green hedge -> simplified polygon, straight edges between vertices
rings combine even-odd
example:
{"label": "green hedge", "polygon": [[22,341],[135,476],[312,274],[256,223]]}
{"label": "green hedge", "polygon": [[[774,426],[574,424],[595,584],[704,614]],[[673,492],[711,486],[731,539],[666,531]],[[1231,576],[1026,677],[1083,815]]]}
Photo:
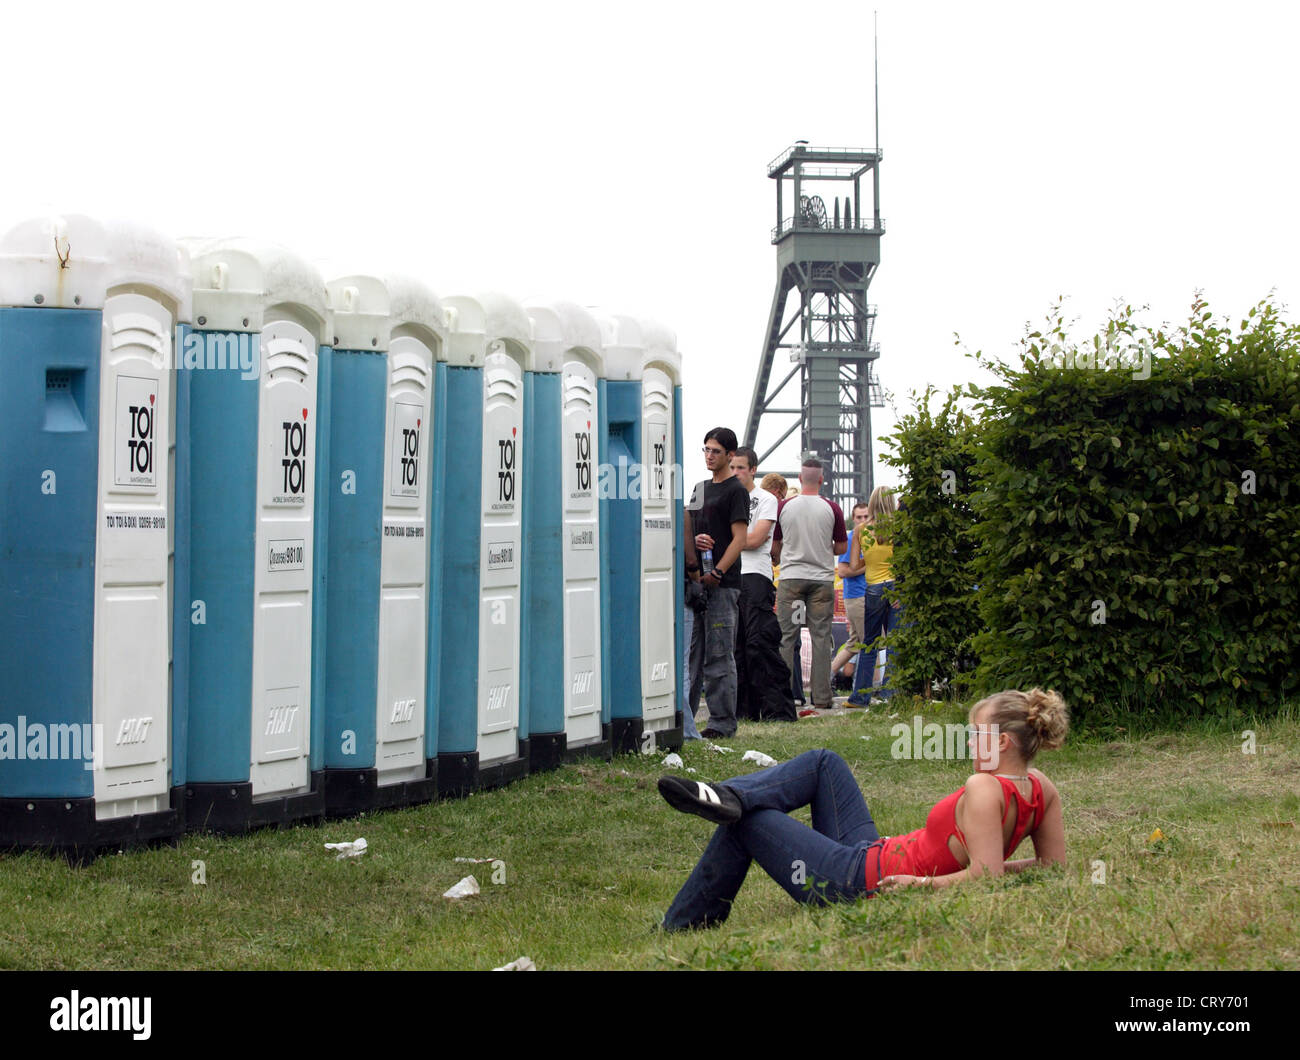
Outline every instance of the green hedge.
{"label": "green hedge", "polygon": [[960,408],[958,394],[950,393],[936,414],[930,408],[935,392],[931,387],[917,401],[915,411],[899,420],[890,439],[894,452],[882,458],[900,470],[908,485],[905,512],[895,521],[893,569],[903,610],[901,624],[894,634],[896,665],[890,681],[894,688],[931,696],[942,689],[960,692],[974,669],[972,638],[981,628],[974,590],[973,565],[975,541],[970,532],[975,517],[970,504],[974,458],[974,420]]}
{"label": "green hedge", "polygon": [[[1113,725],[1137,712],[1165,717],[1236,717],[1246,710],[1266,713],[1300,690],[1296,669],[1300,654],[1300,327],[1283,322],[1275,304],[1261,302],[1236,329],[1216,320],[1199,299],[1187,324],[1168,332],[1142,328],[1126,308],[1100,334],[1078,345],[1069,338],[1059,307],[1046,328],[1025,337],[1020,364],[990,363],[1000,383],[968,390],[978,410],[967,495],[974,521],[962,531],[961,505],[933,497],[934,459],[958,461],[967,440],[952,399],[935,421],[918,414],[903,421],[896,463],[907,471],[909,509],[896,559],[912,629],[898,638],[909,650],[899,681],[913,687],[924,670],[937,677],[967,619],[961,585],[979,584],[976,691],[1037,685],[1059,689],[1081,720]],[[912,582],[933,577],[938,593]],[[969,556],[968,571],[954,557]]]}

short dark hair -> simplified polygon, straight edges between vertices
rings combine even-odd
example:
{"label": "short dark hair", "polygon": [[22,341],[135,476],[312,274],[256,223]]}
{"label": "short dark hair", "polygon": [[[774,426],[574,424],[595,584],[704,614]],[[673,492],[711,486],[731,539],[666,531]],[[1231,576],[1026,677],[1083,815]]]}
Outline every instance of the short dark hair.
{"label": "short dark hair", "polygon": [[859,509],[868,507],[868,501],[858,501],[852,505],[850,512],[851,516]]}
{"label": "short dark hair", "polygon": [[705,444],[711,440],[716,440],[727,453],[735,453],[738,443],[735,433],[730,428],[716,427],[708,432],[704,439]]}
{"label": "short dark hair", "polygon": [[751,470],[756,470],[758,466],[758,460],[756,452],[753,448],[746,446],[739,446],[735,451],[735,456],[744,458]]}
{"label": "short dark hair", "polygon": [[811,468],[818,470],[823,470],[823,466],[821,461],[815,457],[809,457],[803,458],[802,467]]}

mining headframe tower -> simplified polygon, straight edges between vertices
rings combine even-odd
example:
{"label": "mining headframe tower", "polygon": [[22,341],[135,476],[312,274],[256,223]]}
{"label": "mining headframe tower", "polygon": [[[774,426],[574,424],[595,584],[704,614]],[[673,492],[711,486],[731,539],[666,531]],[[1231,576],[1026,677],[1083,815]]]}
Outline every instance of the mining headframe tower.
{"label": "mining headframe tower", "polygon": [[[873,367],[881,352],[873,337],[876,308],[868,302],[868,287],[877,267],[884,222],[880,214],[879,169],[881,150],[815,147],[801,140],[770,163],[767,175],[776,182],[776,221],[771,240],[777,249],[777,278],[744,440],[758,452],[760,467],[797,429],[802,458],[819,457],[826,473],[823,492],[839,503],[847,515],[854,500],[866,500],[874,486],[871,408],[884,406],[883,394]],[[800,392],[797,408],[787,388],[798,376]],[[864,211],[864,180],[869,177],[869,200]],[[798,467],[781,472],[789,477],[797,476]],[[758,447],[761,434],[767,449]]]}

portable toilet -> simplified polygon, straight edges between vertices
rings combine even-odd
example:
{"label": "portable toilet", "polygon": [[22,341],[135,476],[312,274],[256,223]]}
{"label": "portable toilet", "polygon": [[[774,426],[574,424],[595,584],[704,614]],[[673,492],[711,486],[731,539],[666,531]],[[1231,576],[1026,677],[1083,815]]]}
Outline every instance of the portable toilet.
{"label": "portable toilet", "polygon": [[529,680],[525,684],[532,771],[555,767],[569,754],[609,756],[611,744],[602,679],[601,634],[601,578],[598,476],[601,467],[598,386],[603,369],[599,323],[583,308],[568,302],[530,302],[525,305],[533,324],[534,371],[526,401],[528,452],[534,463],[525,507],[524,574],[527,587],[523,642]]}
{"label": "portable toilet", "polygon": [[520,716],[521,683],[527,673],[521,664],[523,502],[528,490],[525,454],[528,441],[524,431],[525,373],[530,369],[531,323],[523,307],[502,295],[448,296],[448,355],[445,382],[439,365],[434,448],[441,456],[443,489],[434,506],[435,538],[443,543],[439,591],[431,596],[431,625],[437,639],[438,785],[441,793],[452,794],[503,784],[526,774],[529,766],[526,720]]}
{"label": "portable toilet", "polygon": [[435,365],[445,346],[444,310],[434,293],[410,279],[350,276],[328,282],[334,336],[330,386],[329,511],[325,637],[324,746],[326,812],[332,815],[429,801],[437,796],[436,759],[429,746],[430,697],[426,695],[428,590],[431,544],[440,554],[441,542],[433,542],[429,527],[432,420]]}
{"label": "portable toilet", "polygon": [[325,286],[314,269],[281,247],[242,239],[191,242],[195,330],[185,337],[184,459],[188,461],[190,541],[188,731],[186,774],[186,828],[231,832],[323,816],[321,710],[323,647],[323,589],[328,521],[329,361],[322,346],[330,335]]}
{"label": "portable toilet", "polygon": [[70,216],[20,223],[0,240],[0,534],[0,847],[49,847],[80,857],[99,848],[178,836],[182,828],[182,802],[173,772],[172,627],[175,472],[174,335],[190,313],[189,271],[183,252],[170,240],[137,226]]}
{"label": "portable toilet", "polygon": [[673,334],[661,325],[626,315],[600,315],[606,369],[600,400],[610,488],[602,491],[602,533],[607,544],[607,564],[603,573],[609,583],[605,635],[605,665],[612,678],[610,685],[613,748],[617,753],[680,747],[682,740],[683,666],[681,623],[684,572],[681,557],[682,495],[680,478],[680,362]]}

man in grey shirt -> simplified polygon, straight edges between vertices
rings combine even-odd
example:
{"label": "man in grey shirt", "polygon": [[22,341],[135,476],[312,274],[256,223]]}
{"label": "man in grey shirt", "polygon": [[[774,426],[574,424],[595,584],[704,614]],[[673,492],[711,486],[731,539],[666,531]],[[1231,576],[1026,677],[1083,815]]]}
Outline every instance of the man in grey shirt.
{"label": "man in grey shirt", "polygon": [[780,504],[773,542],[773,559],[781,566],[777,596],[777,614],[782,634],[781,657],[791,659],[801,626],[808,625],[812,642],[812,706],[823,710],[833,706],[830,670],[833,646],[832,627],[834,604],[835,559],[847,548],[847,534],[841,508],[831,500],[819,495],[823,482],[822,464],[816,458],[807,458],[800,471],[800,494]]}

